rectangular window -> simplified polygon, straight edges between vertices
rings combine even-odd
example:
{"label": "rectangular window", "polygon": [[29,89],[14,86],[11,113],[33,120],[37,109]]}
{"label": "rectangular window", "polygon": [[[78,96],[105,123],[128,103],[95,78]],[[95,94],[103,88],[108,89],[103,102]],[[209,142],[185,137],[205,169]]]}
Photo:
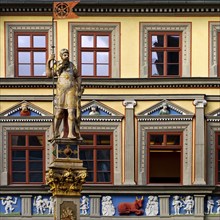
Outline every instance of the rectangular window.
{"label": "rectangular window", "polygon": [[220,132],[217,132],[216,135],[216,143],[215,141],[216,145],[216,183],[219,184],[220,184]]}
{"label": "rectangular window", "polygon": [[10,175],[9,179],[11,184],[40,184],[44,183],[44,156],[45,142],[45,138],[43,133],[26,133],[20,132],[18,133],[9,133],[9,165]]}
{"label": "rectangular window", "polygon": [[220,76],[220,32],[218,32],[218,45],[217,43],[218,47],[218,54],[217,52],[218,56],[216,57],[218,57],[217,64],[217,74],[219,78]]}
{"label": "rectangular window", "polygon": [[181,163],[182,153],[182,133],[162,133],[159,132],[155,133],[148,133],[148,146],[147,150],[148,154],[148,172],[147,183],[181,183],[182,179]]}
{"label": "rectangular window", "polygon": [[179,32],[150,32],[149,43],[149,72],[151,77],[174,77],[181,76],[181,63],[182,57],[181,59],[182,54],[181,37],[181,33]]}
{"label": "rectangular window", "polygon": [[79,38],[79,63],[79,70],[81,74],[82,77],[110,77],[111,75],[111,65],[110,67],[111,59],[111,40],[110,33],[103,33],[99,32],[95,33],[82,33],[80,32],[78,36]]}
{"label": "rectangular window", "polygon": [[42,77],[46,76],[45,72],[46,66],[47,53],[48,49],[47,46],[48,44],[47,33],[25,33],[21,32],[23,33],[15,33],[15,73],[17,77]]}
{"label": "rectangular window", "polygon": [[86,181],[86,183],[95,183],[93,184],[102,183],[111,183],[113,182],[112,178],[113,174],[113,160],[112,156],[113,152],[113,146],[112,133],[98,133],[94,134],[92,133],[88,133],[86,134],[82,134],[83,140],[83,145],[80,145],[80,159],[83,160],[84,167],[88,168],[87,169],[88,175]]}

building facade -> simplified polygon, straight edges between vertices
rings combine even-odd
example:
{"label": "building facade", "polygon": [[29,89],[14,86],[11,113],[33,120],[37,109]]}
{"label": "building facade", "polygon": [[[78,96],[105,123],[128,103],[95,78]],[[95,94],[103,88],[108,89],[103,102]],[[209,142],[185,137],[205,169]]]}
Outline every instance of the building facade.
{"label": "building facade", "polygon": [[79,149],[79,156],[87,170],[88,174],[82,193],[80,211],[82,220],[97,219],[180,219],[216,220],[220,218],[220,36],[220,1],[140,1],[82,0],[72,9],[79,18],[53,19],[53,1],[36,0],[32,1],[20,0],[1,0],[0,10],[0,128],[0,219],[53,219],[53,199],[45,182],[45,174],[56,153],[49,142],[54,111],[53,105],[56,79],[47,78],[45,72],[47,59],[51,53],[55,53],[56,59],[60,60],[59,51],[63,48],[68,48],[71,61],[75,64],[81,75],[84,92],[82,96],[82,111],[81,134],[84,140]]}

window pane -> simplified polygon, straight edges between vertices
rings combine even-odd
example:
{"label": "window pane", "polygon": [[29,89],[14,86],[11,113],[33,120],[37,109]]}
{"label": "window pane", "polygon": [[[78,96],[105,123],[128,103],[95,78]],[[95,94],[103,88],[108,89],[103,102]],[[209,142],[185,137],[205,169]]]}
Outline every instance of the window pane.
{"label": "window pane", "polygon": [[34,76],[46,76],[46,75],[45,68],[46,70],[46,65],[34,65]]}
{"label": "window pane", "polygon": [[42,160],[42,151],[29,151],[29,160]]}
{"label": "window pane", "polygon": [[162,52],[152,52],[152,63],[163,63],[164,61],[164,53]]}
{"label": "window pane", "polygon": [[93,171],[93,161],[83,161],[83,166],[87,168],[88,171]]}
{"label": "window pane", "polygon": [[105,135],[101,134],[103,135],[97,135],[97,145],[110,145],[110,135]]}
{"label": "window pane", "polygon": [[160,35],[153,35],[152,38],[152,47],[163,47],[164,45],[164,36]]}
{"label": "window pane", "polygon": [[97,159],[100,160],[110,160],[110,150],[97,150]]}
{"label": "window pane", "polygon": [[97,36],[97,47],[108,48],[109,46],[109,36]]}
{"label": "window pane", "polygon": [[104,64],[109,63],[109,52],[97,52],[97,63],[106,63]]}
{"label": "window pane", "polygon": [[217,143],[219,147],[220,145],[220,135],[218,135],[218,142]]}
{"label": "window pane", "polygon": [[12,146],[25,146],[26,145],[25,142],[26,144],[25,136],[19,136],[21,135],[17,136],[13,135],[11,141],[12,139]]}
{"label": "window pane", "polygon": [[110,171],[110,162],[98,162],[97,167],[98,171]]}
{"label": "window pane", "polygon": [[167,55],[167,62],[170,63],[179,63],[179,52],[168,52]]}
{"label": "window pane", "polygon": [[177,64],[168,64],[167,67],[167,75],[179,75],[179,65]]}
{"label": "window pane", "polygon": [[46,53],[44,52],[34,52],[34,63],[42,63],[40,64],[45,63],[46,63]]}
{"label": "window pane", "polygon": [[167,145],[180,145],[180,135],[167,135]]}
{"label": "window pane", "polygon": [[167,36],[167,38],[168,44],[167,42],[168,45],[166,46],[171,47],[179,47],[179,36],[172,35],[168,35],[170,36]]}
{"label": "window pane", "polygon": [[83,145],[93,145],[93,135],[87,135],[83,134],[82,136],[83,140]]}
{"label": "window pane", "polygon": [[162,145],[163,143],[163,135],[150,135],[150,145]]}
{"label": "window pane", "polygon": [[32,171],[42,171],[43,169],[43,163],[41,162],[30,162],[29,165],[29,170]]}
{"label": "window pane", "polygon": [[12,151],[12,159],[13,161],[18,160],[25,160],[26,158],[25,151]]}
{"label": "window pane", "polygon": [[86,182],[93,182],[94,180],[94,176],[93,172],[87,172]]}
{"label": "window pane", "polygon": [[97,182],[110,182],[110,173],[108,172],[100,172],[102,173],[97,173]]}
{"label": "window pane", "polygon": [[152,75],[154,76],[163,75],[163,67],[164,69],[163,64],[152,64]]}
{"label": "window pane", "polygon": [[33,39],[33,46],[37,48],[38,47],[44,47],[45,49],[46,45],[46,37],[44,36],[34,36]]}
{"label": "window pane", "polygon": [[81,36],[81,43],[82,47],[94,47],[94,37],[92,36]]}
{"label": "window pane", "polygon": [[26,176],[24,172],[12,172],[12,182],[26,182]]}
{"label": "window pane", "polygon": [[18,55],[18,62],[21,63],[27,63],[25,64],[30,63],[30,52],[19,52]]}
{"label": "window pane", "polygon": [[23,162],[14,162],[13,160],[12,165],[12,171],[24,171],[25,173],[26,169],[26,162],[25,161]]}
{"label": "window pane", "polygon": [[33,135],[31,135],[27,138],[29,138],[29,146],[42,146],[43,138],[43,136],[41,135],[37,136]]}
{"label": "window pane", "polygon": [[30,65],[19,65],[18,70],[18,75],[21,76],[30,76],[31,74],[30,69]]}
{"label": "window pane", "polygon": [[30,47],[30,36],[18,36],[18,47],[28,47],[26,48]]}
{"label": "window pane", "polygon": [[94,65],[88,64],[82,64],[82,70],[81,75],[84,76],[93,76],[94,74]]}
{"label": "window pane", "polygon": [[80,159],[83,160],[93,160],[93,150],[80,150]]}
{"label": "window pane", "polygon": [[38,173],[39,172],[35,173],[30,173],[29,176],[29,181],[32,182],[43,182],[43,176],[42,172]]}
{"label": "window pane", "polygon": [[94,61],[94,53],[92,52],[83,52],[81,53],[82,59],[82,63],[93,63]]}
{"label": "window pane", "polygon": [[108,76],[109,74],[109,66],[107,65],[97,65],[97,76]]}

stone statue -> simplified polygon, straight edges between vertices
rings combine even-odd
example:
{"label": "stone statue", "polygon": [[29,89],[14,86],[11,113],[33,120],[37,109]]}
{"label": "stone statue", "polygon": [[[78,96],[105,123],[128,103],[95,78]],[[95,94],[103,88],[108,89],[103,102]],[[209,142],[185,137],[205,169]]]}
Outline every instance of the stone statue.
{"label": "stone statue", "polygon": [[192,197],[193,196],[186,196],[184,200],[183,201],[185,205],[184,209],[186,212],[186,214],[192,214],[192,213],[194,206],[194,201]]}
{"label": "stone statue", "polygon": [[3,214],[8,214],[13,212],[14,210],[13,205],[12,207],[13,203],[15,205],[17,203],[17,199],[16,196],[14,202],[11,196],[7,196],[6,198],[0,198],[2,201],[2,205],[5,206],[5,213]]}
{"label": "stone statue", "polygon": [[169,110],[168,109],[168,104],[167,103],[163,103],[162,105],[162,109],[159,111],[159,115],[166,115],[170,114]]}
{"label": "stone statue", "polygon": [[35,195],[34,200],[33,206],[36,206],[36,210],[37,214],[44,214],[44,212],[46,209],[46,204],[45,200],[43,200],[41,195],[37,196],[36,197]]}
{"label": "stone statue", "polygon": [[217,205],[217,214],[220,214],[220,199],[216,201]]}
{"label": "stone statue", "polygon": [[[52,53],[47,62],[46,73],[48,77],[52,77],[53,75],[58,77],[56,86],[55,107],[54,132],[54,138],[62,136],[64,138],[77,139],[81,139],[80,132],[81,110],[81,96],[83,92],[81,85],[81,78],[78,73],[76,66],[71,62],[69,60],[69,51],[66,49],[62,49],[60,52],[61,61],[55,61],[55,55]],[[64,125],[62,135],[60,134],[59,129],[63,119]]]}
{"label": "stone statue", "polygon": [[157,196],[150,196],[149,195],[148,200],[145,210],[146,216],[157,216],[159,211],[159,207],[158,200]]}
{"label": "stone statue", "polygon": [[30,116],[31,113],[30,112],[28,109],[28,104],[25,102],[21,104],[21,107],[20,116]]}
{"label": "stone statue", "polygon": [[177,195],[173,197],[172,205],[174,208],[174,215],[180,215],[180,209],[183,205],[179,197],[179,195],[178,197]]}
{"label": "stone statue", "polygon": [[102,215],[105,216],[113,216],[115,213],[115,208],[113,204],[111,196],[103,196],[102,201]]}
{"label": "stone statue", "polygon": [[89,204],[89,198],[85,197],[87,196],[82,196],[80,207],[81,213],[83,215],[87,215],[88,214]]}
{"label": "stone statue", "polygon": [[91,112],[90,110],[89,115],[94,116],[100,115],[100,114],[97,110],[97,105],[93,104],[91,107]]}
{"label": "stone statue", "polygon": [[214,200],[210,197],[212,196],[208,196],[207,205],[207,214],[213,214],[214,202]]}

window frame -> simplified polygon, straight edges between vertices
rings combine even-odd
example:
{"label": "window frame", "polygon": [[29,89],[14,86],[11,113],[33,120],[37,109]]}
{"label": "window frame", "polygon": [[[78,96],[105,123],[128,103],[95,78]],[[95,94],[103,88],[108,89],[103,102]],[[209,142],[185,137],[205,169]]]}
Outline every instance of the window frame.
{"label": "window frame", "polygon": [[[97,145],[96,141],[95,142],[94,144],[90,145],[85,145],[81,144],[79,147],[79,153],[80,155],[80,151],[86,149],[91,149],[93,152],[93,168],[94,178],[93,182],[87,182],[84,184],[105,184],[105,185],[109,184],[113,184],[114,180],[114,164],[113,153],[114,149],[113,144],[114,143],[113,138],[113,133],[111,132],[81,132],[81,135],[91,135],[93,136],[93,140],[96,140],[95,137],[97,137],[97,135],[110,135],[110,144],[109,146],[105,145]],[[97,161],[96,153],[98,149],[109,149],[110,151],[110,180],[112,181],[108,182],[98,182],[97,179],[97,165],[98,159]]]}
{"label": "window frame", "polygon": [[[183,175],[182,177],[183,172],[182,171],[183,167],[182,163],[183,145],[183,136],[182,132],[174,132],[170,131],[166,132],[153,132],[153,131],[147,133],[147,172],[147,184],[182,184]],[[151,164],[150,154],[151,150],[154,150],[155,152],[158,150],[163,151],[169,150],[173,150],[180,151],[180,172],[180,182],[178,183],[172,183],[174,182],[167,183],[169,182],[164,183],[160,182],[160,183],[151,182],[150,179],[151,178],[150,171],[150,162]],[[179,135],[180,137],[180,141],[179,145],[167,145],[167,136],[170,135]],[[163,141],[162,145],[154,145],[150,144],[150,139],[151,135],[163,135]]]}
{"label": "window frame", "polygon": [[217,46],[218,44],[217,52],[218,56],[217,57],[217,77],[220,77],[220,32],[218,32],[217,37],[218,41]]}
{"label": "window frame", "polygon": [[216,176],[215,180],[217,186],[218,185],[220,184],[220,170],[219,166],[220,162],[220,157],[217,155],[220,155],[220,143],[218,146],[218,138],[220,138],[220,132],[215,132],[215,156],[216,160],[215,161],[215,168],[216,166],[215,173],[215,178]]}
{"label": "window frame", "polygon": [[[175,78],[182,77],[182,33],[180,32],[162,31],[158,32],[152,31],[149,32],[148,45],[149,45],[148,50],[149,48],[148,55],[149,53],[148,60],[148,64],[149,62],[148,69],[149,77],[152,78],[170,78],[168,77]],[[163,63],[163,75],[153,75],[152,72],[152,52],[158,52],[156,51],[165,53],[163,55],[164,60]],[[167,70],[168,66],[168,59],[167,61],[168,56],[168,52],[177,52],[178,50],[179,56],[179,60],[178,62],[179,66],[178,70],[179,74],[177,75],[169,75]],[[152,36],[155,35],[160,35],[164,37],[164,46],[162,47],[152,47]],[[167,44],[167,37],[170,35],[178,35],[179,37],[179,46],[177,47],[168,47]]]}
{"label": "window frame", "polygon": [[[10,185],[15,185],[13,184],[20,185],[35,185],[44,184],[45,182],[45,165],[46,167],[45,160],[45,150],[46,145],[45,140],[45,133],[43,132],[14,132],[12,131],[8,133],[8,144],[9,148],[8,159],[8,164],[9,176],[8,181]],[[15,149],[19,151],[22,150],[24,150],[27,157],[25,157],[25,165],[26,163],[25,172],[25,177],[26,181],[24,182],[13,182],[12,177],[13,177],[12,162],[12,153]],[[29,177],[30,172],[29,168],[29,164],[30,160],[29,159],[28,152],[30,152],[30,150],[41,150],[42,152],[42,181],[40,182],[30,182]],[[12,136],[16,136],[14,135],[25,136],[26,142],[28,138],[30,136],[34,136],[39,135],[43,137],[42,140],[42,146],[38,147],[37,146],[29,148],[28,143],[27,141],[25,145],[26,146],[19,146],[13,147],[12,144]]]}

